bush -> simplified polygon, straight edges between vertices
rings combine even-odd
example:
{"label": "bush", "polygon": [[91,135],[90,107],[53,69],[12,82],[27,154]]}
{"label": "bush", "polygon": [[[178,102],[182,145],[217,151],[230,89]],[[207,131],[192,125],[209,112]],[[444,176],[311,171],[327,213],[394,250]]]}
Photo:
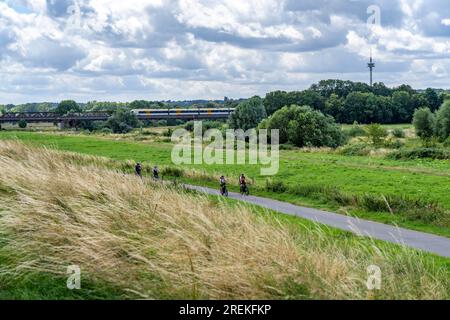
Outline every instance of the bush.
{"label": "bush", "polygon": [[349,137],[351,138],[365,136],[366,134],[365,130],[359,125],[354,124],[350,129],[348,129],[345,131],[348,136]]}
{"label": "bush", "polygon": [[396,160],[409,160],[426,158],[433,159],[442,160],[446,160],[450,159],[450,151],[442,148],[431,148],[421,147],[423,148],[405,149],[396,151],[388,155],[388,158]]}
{"label": "bush", "polygon": [[[222,127],[222,123],[218,121],[202,121],[202,125],[203,131],[206,131],[210,129],[221,129]],[[195,121],[189,121],[184,125],[184,129],[185,129],[188,131],[193,132],[194,130]]]}
{"label": "bush", "polygon": [[27,124],[28,125],[26,121],[24,120],[20,120],[18,123],[19,128],[23,129],[27,128]]}
{"label": "bush", "polygon": [[267,181],[266,179],[266,191],[277,193],[285,193],[288,189],[288,187],[281,181],[273,181],[268,179]]}
{"label": "bush", "polygon": [[405,138],[406,135],[405,134],[404,130],[400,129],[401,128],[397,128],[392,131],[392,135],[397,138]]}
{"label": "bush", "polygon": [[160,127],[164,127],[168,125],[168,124],[167,120],[161,120],[157,122],[157,126]]}
{"label": "bush", "polygon": [[288,151],[297,150],[299,149],[295,146],[291,144],[282,144],[279,146],[279,150],[283,150]]}
{"label": "bush", "polygon": [[105,129],[106,123],[105,121],[95,121],[93,122],[92,123],[92,127],[94,131],[100,131],[104,129]]}
{"label": "bush", "polygon": [[173,133],[173,129],[169,128],[163,132],[162,135],[165,137],[171,137]]}
{"label": "bush", "polygon": [[335,148],[345,143],[346,138],[342,130],[335,122],[333,118],[311,108],[307,106],[301,107],[293,104],[291,107],[285,107],[273,114],[264,125],[267,125],[268,130],[278,129],[280,132],[280,144],[290,143],[298,147],[330,147]]}
{"label": "bush", "polygon": [[395,149],[399,149],[403,147],[404,147],[405,143],[399,140],[395,139],[396,140],[389,140],[385,141],[384,146],[386,148]]}
{"label": "bush", "polygon": [[194,125],[195,125],[194,121],[190,121],[188,122],[184,125],[184,129],[188,131],[193,132],[194,130]]}
{"label": "bush", "polygon": [[423,141],[428,142],[433,136],[435,132],[436,122],[435,117],[429,108],[422,108],[415,111],[413,119],[413,124],[415,128],[417,136],[420,137]]}
{"label": "bush", "polygon": [[135,114],[130,111],[132,110],[122,109],[117,109],[111,117],[107,120],[106,125],[108,127],[115,133],[123,134],[131,131],[135,128],[140,127],[141,123],[137,118]]}
{"label": "bush", "polygon": [[450,137],[448,137],[444,142],[444,144],[443,142],[444,147],[450,147]]}
{"label": "bush", "polygon": [[262,99],[259,97],[254,97],[240,104],[239,104],[234,113],[232,113],[229,119],[229,124],[230,128],[235,129],[241,129],[245,131],[247,130],[256,128],[261,121],[266,117],[266,112],[263,103]]}
{"label": "bush", "polygon": [[339,150],[339,153],[343,155],[350,156],[368,156],[371,151],[371,149],[367,144],[363,143],[360,143],[356,144],[352,144],[345,146]]}
{"label": "bush", "polygon": [[185,176],[184,175],[184,170],[179,168],[173,167],[166,167],[162,169],[161,174],[163,176],[177,177],[177,178]]}
{"label": "bush", "polygon": [[365,127],[365,130],[367,135],[371,141],[373,145],[378,146],[382,145],[385,139],[388,135],[388,131],[379,124],[370,124]]}
{"label": "bush", "polygon": [[394,141],[391,145],[391,148],[396,149],[400,149],[405,146],[405,143],[399,140]]}
{"label": "bush", "polygon": [[450,100],[447,100],[439,110],[437,111],[436,116],[436,132],[441,141],[445,141],[449,136],[450,138]]}
{"label": "bush", "polygon": [[112,134],[113,132],[110,128],[106,127],[102,128],[99,132],[103,134]]}

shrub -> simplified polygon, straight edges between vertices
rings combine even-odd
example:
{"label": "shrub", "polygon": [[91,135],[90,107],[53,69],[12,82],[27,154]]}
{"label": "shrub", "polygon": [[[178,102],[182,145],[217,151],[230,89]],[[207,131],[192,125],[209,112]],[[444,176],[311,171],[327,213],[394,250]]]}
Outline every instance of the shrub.
{"label": "shrub", "polygon": [[356,144],[352,144],[345,146],[339,150],[339,153],[343,155],[350,156],[368,156],[371,151],[371,149],[367,144],[363,143],[360,143]]}
{"label": "shrub", "polygon": [[417,136],[421,138],[423,141],[428,142],[433,136],[435,132],[435,117],[429,108],[422,108],[415,111],[413,119],[413,124],[415,128]]}
{"label": "shrub", "polygon": [[194,121],[190,121],[188,122],[184,125],[184,129],[188,131],[193,132],[194,130]]}
{"label": "shrub", "polygon": [[106,127],[102,128],[99,132],[103,134],[112,134],[113,132],[110,128]]}
{"label": "shrub", "polygon": [[408,160],[425,158],[442,160],[446,160],[450,159],[450,151],[442,148],[432,148],[420,147],[422,148],[407,149],[399,150],[392,153],[388,155],[388,158],[396,160]]}
{"label": "shrub", "polygon": [[439,138],[443,141],[450,137],[450,100],[446,100],[442,107],[437,111],[436,116],[436,132]]}
{"label": "shrub", "polygon": [[132,110],[122,109],[117,109],[114,113],[107,121],[106,126],[110,128],[114,133],[122,134],[127,133],[141,125],[141,123],[138,119],[135,114],[130,111]]}
{"label": "shrub", "polygon": [[346,138],[342,130],[335,122],[333,118],[311,108],[307,106],[301,106],[293,105],[290,107],[284,107],[269,118],[266,124],[269,130],[277,129],[280,130],[280,144],[289,143],[299,147],[330,147],[335,148],[345,143]]}
{"label": "shrub", "polygon": [[93,122],[92,123],[92,127],[94,131],[100,131],[104,129],[106,125],[106,122],[104,121],[95,121]]}
{"label": "shrub", "polygon": [[177,177],[178,178],[184,176],[184,170],[179,168],[173,167],[166,167],[162,169],[161,174],[163,176]]}
{"label": "shrub", "polygon": [[378,146],[383,145],[381,144],[385,141],[384,140],[388,135],[388,131],[379,124],[370,124],[365,127],[365,129],[366,133],[373,145]]}
{"label": "shrub", "polygon": [[443,142],[444,147],[450,147],[450,137],[448,137],[444,142],[444,144]]}
{"label": "shrub", "polygon": [[400,129],[401,128],[397,128],[392,131],[392,135],[397,138],[405,138],[406,135],[405,134],[404,130]]}
{"label": "shrub", "polygon": [[171,137],[173,133],[173,129],[169,128],[163,132],[162,135],[165,137]]}
{"label": "shrub", "polygon": [[384,147],[394,149],[399,149],[403,147],[404,147],[405,143],[397,139],[393,140],[389,140],[385,141],[384,146]]}
{"label": "shrub", "polygon": [[283,144],[279,146],[280,151],[281,150],[285,150],[287,151],[291,150],[294,150],[299,149],[297,147],[291,144]]}
{"label": "shrub", "polygon": [[157,126],[162,127],[164,127],[168,125],[168,124],[167,120],[161,120],[157,122]]}
{"label": "shrub", "polygon": [[281,181],[273,181],[268,179],[267,181],[266,179],[266,191],[277,193],[283,193],[287,191],[288,189],[288,187]]}
{"label": "shrub", "polygon": [[18,123],[19,128],[23,129],[27,128],[27,124],[28,125],[26,121],[24,120],[20,120]]}
{"label": "shrub", "polygon": [[[205,131],[211,129],[221,129],[222,125],[222,123],[218,121],[203,121],[202,124],[203,131]],[[185,129],[188,131],[193,132],[194,130],[195,121],[189,121],[184,125],[184,129]]]}

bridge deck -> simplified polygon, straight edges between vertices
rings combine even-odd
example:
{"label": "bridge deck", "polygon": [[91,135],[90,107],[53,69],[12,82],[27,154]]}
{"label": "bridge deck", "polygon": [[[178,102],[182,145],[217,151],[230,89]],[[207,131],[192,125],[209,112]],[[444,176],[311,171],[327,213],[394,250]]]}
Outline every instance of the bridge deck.
{"label": "bridge deck", "polygon": [[[111,115],[111,113],[104,112],[98,113],[87,113],[71,114],[64,116],[62,116],[56,113],[48,112],[41,112],[39,113],[7,113],[3,115],[0,115],[0,123],[15,123],[23,120],[30,123],[35,122],[46,122],[57,123],[75,121],[106,121]],[[223,110],[210,110],[207,112],[202,112],[192,111],[188,109],[179,109],[177,110],[169,111],[166,113],[154,113],[150,112],[146,114],[138,114],[137,119],[144,121],[177,119],[186,120],[209,119],[227,119],[234,110],[224,112]]]}

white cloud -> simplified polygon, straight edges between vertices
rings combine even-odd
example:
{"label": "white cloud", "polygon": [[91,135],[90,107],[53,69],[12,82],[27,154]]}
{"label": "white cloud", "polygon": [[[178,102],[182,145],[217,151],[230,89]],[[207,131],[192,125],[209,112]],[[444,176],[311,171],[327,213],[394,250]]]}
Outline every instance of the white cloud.
{"label": "white cloud", "polygon": [[[277,89],[302,89],[323,78],[336,77],[359,81],[367,81],[366,59],[372,47],[377,64],[375,79],[394,85],[401,81],[420,87],[449,86],[450,10],[445,0],[365,0],[355,1],[333,0],[296,1],[290,0],[133,0],[127,1],[105,0],[78,0],[80,16],[79,23],[68,25],[70,9],[75,0],[0,0],[0,75],[3,80],[0,86],[0,103],[15,103],[28,101],[57,100],[70,97],[85,101],[93,99],[106,100],[210,98],[250,96]],[[367,7],[373,4],[381,6],[382,26],[366,28]]]}

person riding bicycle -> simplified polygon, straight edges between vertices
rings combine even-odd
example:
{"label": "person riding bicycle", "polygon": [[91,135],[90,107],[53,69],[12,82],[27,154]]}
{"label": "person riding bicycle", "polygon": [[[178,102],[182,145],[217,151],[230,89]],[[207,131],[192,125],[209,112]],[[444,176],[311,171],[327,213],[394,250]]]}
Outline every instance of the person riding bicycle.
{"label": "person riding bicycle", "polygon": [[247,196],[249,192],[248,189],[245,176],[246,175],[242,174],[241,175],[239,179],[240,188],[241,194],[247,194]]}
{"label": "person riding bicycle", "polygon": [[223,176],[221,176],[220,179],[220,190],[222,195],[227,194],[226,181],[225,177]]}
{"label": "person riding bicycle", "polygon": [[153,169],[153,178],[156,180],[160,179],[159,178],[159,170],[158,166],[155,166]]}
{"label": "person riding bicycle", "polygon": [[246,179],[244,174],[241,174],[240,178],[239,179],[239,183],[241,187],[244,186],[245,188],[246,184]]}
{"label": "person riding bicycle", "polygon": [[141,163],[137,163],[135,167],[135,171],[136,175],[142,178],[142,167]]}

